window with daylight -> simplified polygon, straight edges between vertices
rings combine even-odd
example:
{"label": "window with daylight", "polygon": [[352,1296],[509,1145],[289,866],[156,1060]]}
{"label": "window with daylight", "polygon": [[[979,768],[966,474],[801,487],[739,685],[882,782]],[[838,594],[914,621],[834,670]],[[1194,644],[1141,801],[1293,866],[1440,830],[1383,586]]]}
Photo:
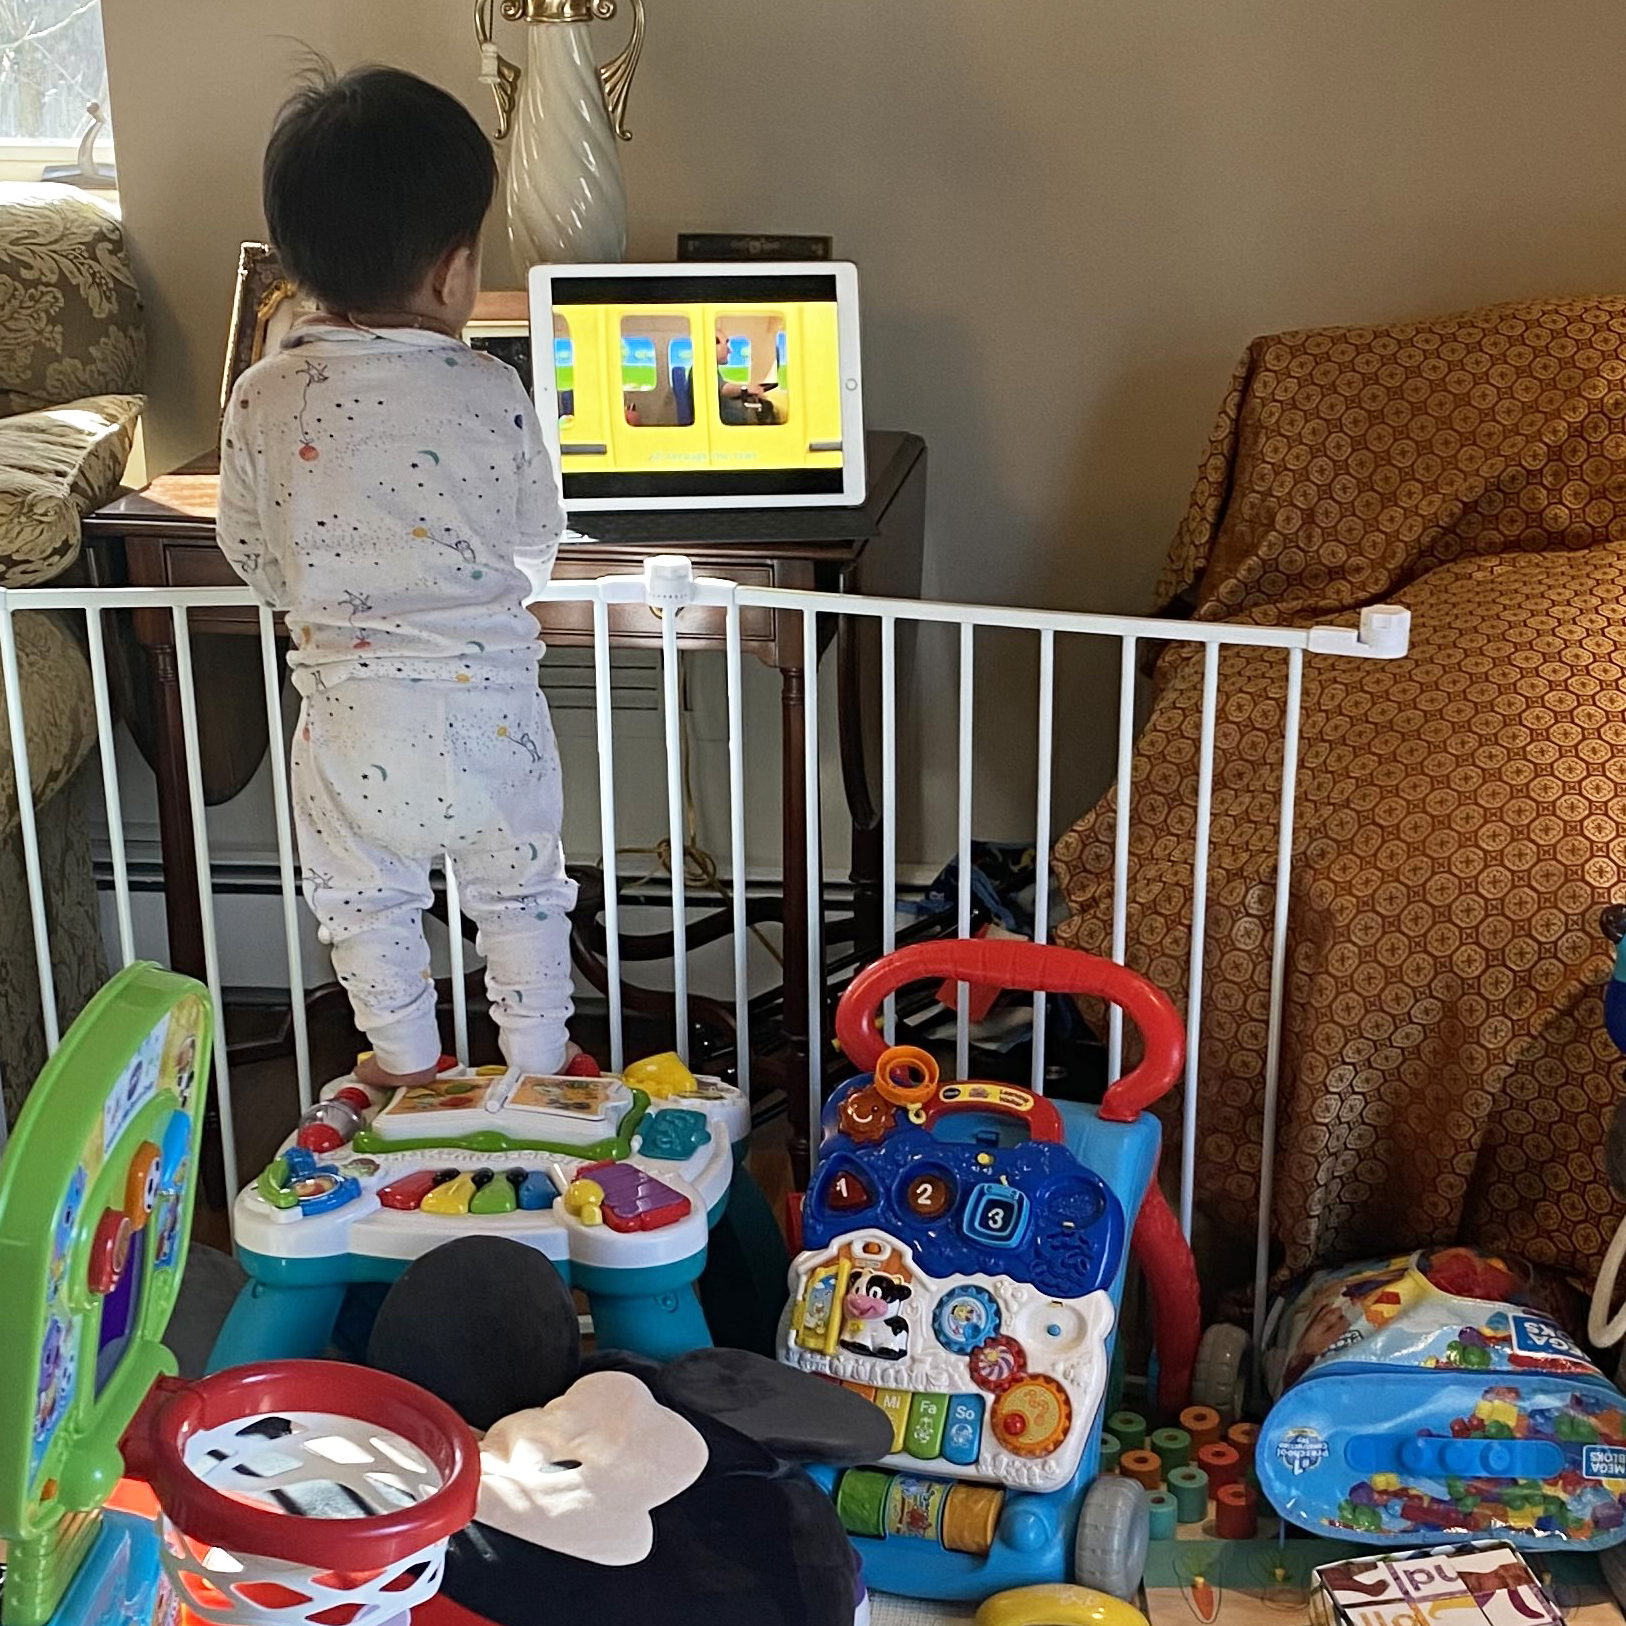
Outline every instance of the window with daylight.
{"label": "window with daylight", "polygon": [[99,0],[0,0],[0,158],[7,149],[53,147],[72,149],[86,126],[88,105],[96,103],[108,119],[106,62]]}

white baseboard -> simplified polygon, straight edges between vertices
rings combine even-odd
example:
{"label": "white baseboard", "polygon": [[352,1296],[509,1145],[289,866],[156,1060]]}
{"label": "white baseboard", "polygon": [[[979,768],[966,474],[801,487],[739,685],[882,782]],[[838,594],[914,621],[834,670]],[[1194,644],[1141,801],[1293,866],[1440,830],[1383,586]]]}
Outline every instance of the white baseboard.
{"label": "white baseboard", "polygon": [[[288,987],[284,912],[273,866],[236,865],[217,869],[214,902],[222,988],[229,989],[271,989]],[[170,959],[162,882],[152,875],[137,875],[130,899],[136,956],[166,965]],[[696,993],[723,999],[733,998],[732,944],[727,938],[690,954],[690,986]],[[328,950],[318,941],[314,919],[301,899],[296,914],[303,987],[309,990],[334,981]],[[754,993],[774,986],[779,982],[778,964],[754,935],[748,942],[748,974]],[[669,911],[659,902],[622,905],[621,920],[626,930],[657,931],[669,925]],[[118,964],[117,915],[111,880],[104,875],[100,882],[101,923],[110,964]],[[433,970],[439,978],[450,975],[449,939],[445,927],[433,919],[425,920]],[[637,980],[647,986],[670,985],[670,970],[652,962],[637,969]],[[825,889],[830,902],[839,905],[851,897],[850,885],[832,876]],[[917,893],[930,877],[907,883],[900,865],[900,893]],[[752,892],[777,890],[777,881],[765,877],[751,881]],[[471,947],[465,947],[465,966],[472,969],[481,963]],[[780,940],[777,926],[764,929],[776,949]]]}

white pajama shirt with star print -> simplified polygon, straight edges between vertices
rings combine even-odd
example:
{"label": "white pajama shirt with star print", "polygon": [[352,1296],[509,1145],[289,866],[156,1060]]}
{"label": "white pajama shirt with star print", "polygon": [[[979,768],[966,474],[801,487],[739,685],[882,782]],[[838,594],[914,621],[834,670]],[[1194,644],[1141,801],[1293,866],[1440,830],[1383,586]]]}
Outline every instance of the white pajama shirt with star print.
{"label": "white pajama shirt with star print", "polygon": [[291,757],[291,785],[305,889],[359,1023],[386,1071],[405,1074],[433,1067],[440,1052],[434,988],[420,914],[433,902],[428,874],[442,853],[452,854],[464,908],[477,923],[493,1017],[509,1065],[549,1073],[563,1065],[571,1000],[568,915],[576,897],[561,854],[562,782],[557,746],[537,675],[542,646],[524,598],[549,575],[565,520],[533,407],[513,369],[446,336],[410,329],[375,332],[326,324],[302,327],[235,383],[223,425],[218,535],[222,551],[263,603],[285,614],[292,646],[288,662],[303,705]]}

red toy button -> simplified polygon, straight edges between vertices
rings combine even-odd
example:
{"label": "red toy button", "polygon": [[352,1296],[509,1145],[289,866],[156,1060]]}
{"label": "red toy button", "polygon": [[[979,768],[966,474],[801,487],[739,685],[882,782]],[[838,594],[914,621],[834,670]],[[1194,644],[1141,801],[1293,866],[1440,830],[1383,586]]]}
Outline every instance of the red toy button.
{"label": "red toy button", "polygon": [[842,1170],[833,1178],[826,1197],[827,1206],[834,1212],[849,1212],[870,1206],[872,1199],[871,1194],[860,1177],[852,1171]]}
{"label": "red toy button", "polygon": [[134,1233],[129,1217],[118,1210],[106,1210],[98,1223],[92,1243],[87,1272],[87,1285],[92,1293],[105,1296],[114,1290],[126,1266]]}
{"label": "red toy button", "polygon": [[409,1211],[418,1209],[424,1198],[437,1185],[437,1171],[423,1170],[400,1178],[387,1185],[378,1193],[381,1206],[402,1211]]}

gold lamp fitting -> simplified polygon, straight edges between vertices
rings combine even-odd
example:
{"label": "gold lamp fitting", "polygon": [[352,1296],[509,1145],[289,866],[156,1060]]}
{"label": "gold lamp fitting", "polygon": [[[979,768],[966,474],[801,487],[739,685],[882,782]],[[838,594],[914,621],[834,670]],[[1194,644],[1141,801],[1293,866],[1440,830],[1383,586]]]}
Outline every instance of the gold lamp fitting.
{"label": "gold lamp fitting", "polygon": [[616,0],[503,0],[501,11],[506,20],[545,23],[564,23],[606,20],[614,16],[616,9]]}
{"label": "gold lamp fitting", "polygon": [[[475,0],[475,28],[482,59],[481,81],[491,86],[499,120],[494,139],[503,141],[511,130],[522,70],[499,53],[493,38],[495,0]],[[624,121],[633,77],[642,51],[645,32],[645,16],[642,0],[630,0],[634,25],[627,46],[598,69],[611,127],[623,142],[632,139]],[[500,0],[500,15],[508,21],[534,23],[586,23],[614,18],[619,0]]]}

